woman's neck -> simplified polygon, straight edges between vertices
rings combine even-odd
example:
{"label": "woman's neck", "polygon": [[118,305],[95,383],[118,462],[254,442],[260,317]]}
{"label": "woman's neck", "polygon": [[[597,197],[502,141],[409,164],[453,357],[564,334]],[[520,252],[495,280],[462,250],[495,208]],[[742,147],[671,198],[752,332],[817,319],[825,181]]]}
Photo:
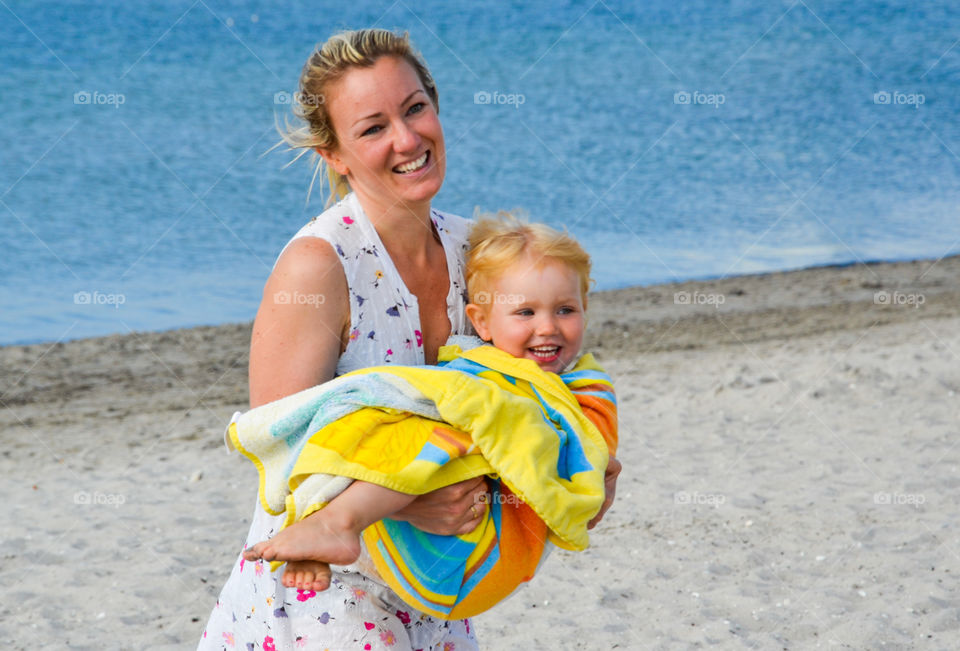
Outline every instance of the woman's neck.
{"label": "woman's neck", "polygon": [[376,200],[365,197],[358,193],[357,197],[365,213],[394,260],[403,259],[415,262],[426,261],[428,251],[435,238],[430,212],[430,202],[414,205],[397,202],[385,204]]}

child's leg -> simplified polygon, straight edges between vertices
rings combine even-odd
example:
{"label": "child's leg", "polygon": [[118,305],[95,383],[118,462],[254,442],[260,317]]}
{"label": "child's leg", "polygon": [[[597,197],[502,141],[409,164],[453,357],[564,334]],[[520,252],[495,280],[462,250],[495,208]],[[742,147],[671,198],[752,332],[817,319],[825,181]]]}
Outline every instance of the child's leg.
{"label": "child's leg", "polygon": [[329,563],[344,565],[357,561],[360,551],[359,536],[366,527],[400,510],[417,497],[365,482],[354,481],[346,490],[330,502],[327,506],[286,528],[269,540],[261,542],[244,551],[244,558],[250,560],[287,561],[282,583],[287,587],[296,587],[304,589],[325,590],[329,585],[330,576]]}

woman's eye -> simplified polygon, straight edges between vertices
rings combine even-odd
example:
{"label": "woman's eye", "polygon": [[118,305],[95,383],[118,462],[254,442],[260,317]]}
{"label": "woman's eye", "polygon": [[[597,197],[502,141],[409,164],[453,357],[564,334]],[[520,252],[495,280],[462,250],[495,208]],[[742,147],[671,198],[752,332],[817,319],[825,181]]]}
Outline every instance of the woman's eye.
{"label": "woman's eye", "polygon": [[424,102],[418,102],[411,106],[408,110],[408,114],[413,114],[421,112],[424,110],[425,106]]}
{"label": "woman's eye", "polygon": [[379,132],[382,127],[378,125],[374,125],[362,132],[361,136],[372,135]]}

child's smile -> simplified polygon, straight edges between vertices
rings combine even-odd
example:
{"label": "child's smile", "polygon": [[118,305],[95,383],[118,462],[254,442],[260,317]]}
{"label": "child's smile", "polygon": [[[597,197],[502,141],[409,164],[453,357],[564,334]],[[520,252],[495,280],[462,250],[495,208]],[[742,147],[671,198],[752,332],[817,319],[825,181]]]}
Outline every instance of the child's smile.
{"label": "child's smile", "polygon": [[479,335],[513,356],[533,360],[545,371],[560,373],[579,356],[585,327],[583,302],[581,298],[579,277],[575,269],[558,260],[525,256],[503,271],[490,291],[477,293],[477,309],[469,312]]}

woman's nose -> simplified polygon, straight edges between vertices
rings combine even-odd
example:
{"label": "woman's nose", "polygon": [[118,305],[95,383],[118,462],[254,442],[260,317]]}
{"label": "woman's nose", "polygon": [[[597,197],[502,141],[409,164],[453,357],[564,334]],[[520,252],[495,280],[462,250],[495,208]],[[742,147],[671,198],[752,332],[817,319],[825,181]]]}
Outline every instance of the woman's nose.
{"label": "woman's nose", "polygon": [[413,151],[420,145],[420,138],[417,132],[401,121],[394,129],[394,149],[399,152]]}

